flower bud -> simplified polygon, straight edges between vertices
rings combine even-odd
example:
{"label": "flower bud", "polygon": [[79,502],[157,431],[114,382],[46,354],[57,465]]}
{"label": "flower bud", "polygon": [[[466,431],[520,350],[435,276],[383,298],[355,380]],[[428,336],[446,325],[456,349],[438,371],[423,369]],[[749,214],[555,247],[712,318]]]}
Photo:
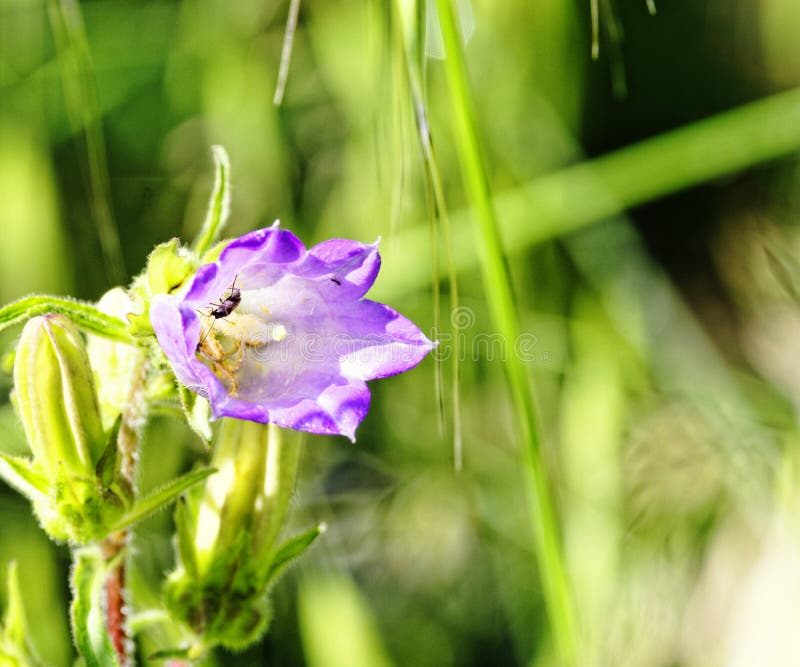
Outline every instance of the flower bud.
{"label": "flower bud", "polygon": [[[136,374],[140,371],[142,351],[135,346],[96,335],[88,335],[87,340],[87,350],[94,374],[103,426],[108,430],[127,406],[131,399],[131,387]],[[115,287],[104,294],[97,304],[99,310],[123,320],[134,310],[134,303],[125,291],[119,287]]]}
{"label": "flower bud", "polygon": [[106,445],[96,397],[92,372],[82,338],[72,323],[64,317],[55,313],[31,319],[25,326],[16,351],[14,374],[16,403],[29,445],[36,461],[48,478],[54,479],[62,468],[80,476],[93,476],[96,465]]}
{"label": "flower bud", "polygon": [[207,479],[202,490],[178,516],[178,545],[182,565],[169,579],[165,596],[171,612],[192,628],[206,646],[218,644],[231,648],[241,648],[255,641],[265,630],[270,614],[266,595],[269,582],[269,566],[274,556],[277,537],[284,522],[296,475],[299,457],[299,434],[270,425],[225,419],[211,464],[218,472]]}
{"label": "flower bud", "polygon": [[29,320],[23,330],[16,352],[14,366],[14,403],[22,423],[33,459],[4,459],[3,471],[6,477],[12,468],[32,483],[30,487],[18,483],[19,476],[9,480],[31,499],[44,529],[55,539],[84,544],[104,537],[130,501],[130,489],[116,479],[116,448],[107,447],[90,364],[83,340],[74,325],[65,317],[52,313]]}

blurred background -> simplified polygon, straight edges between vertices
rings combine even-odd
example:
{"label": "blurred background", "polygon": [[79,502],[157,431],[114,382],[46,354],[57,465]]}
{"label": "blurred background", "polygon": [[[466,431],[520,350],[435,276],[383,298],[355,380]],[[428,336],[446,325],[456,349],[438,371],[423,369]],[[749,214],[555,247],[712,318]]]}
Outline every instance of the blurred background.
{"label": "blurred background", "polygon": [[[200,227],[213,176],[210,145],[224,144],[232,161],[231,237],[279,220],[309,245],[333,236],[381,242],[385,264],[371,297],[386,301],[442,340],[443,353],[407,374],[373,384],[373,406],[353,446],[343,438],[308,437],[293,512],[294,528],[327,520],[329,532],[275,587],[272,631],[261,644],[239,655],[219,654],[211,664],[329,667],[558,665],[537,568],[521,452],[503,370],[507,356],[521,358],[535,387],[541,417],[542,455],[553,492],[577,614],[583,665],[647,666],[800,665],[800,434],[796,425],[800,396],[800,161],[800,5],[794,0],[598,0],[477,0],[457,2],[467,39],[464,48],[489,180],[496,199],[525,346],[524,354],[494,328],[478,263],[481,241],[472,231],[434,15],[426,44],[426,109],[452,230],[460,302],[453,315],[442,227],[433,229],[397,4],[375,0],[306,0],[301,3],[282,104],[273,104],[290,3],[265,0],[0,0],[0,303],[36,291],[94,299],[138,273],[153,245],[175,236],[189,241]],[[46,541],[22,499],[5,486],[0,494],[0,565],[17,558],[37,647],[48,666],[73,664],[66,614],[68,553]],[[154,416],[141,457],[143,489],[159,484],[204,455],[178,419]],[[132,583],[142,604],[157,603],[159,581],[174,563],[168,512],[137,529]],[[7,372],[0,380],[0,447],[21,452],[23,439],[7,397],[12,383]],[[455,424],[463,431],[463,470],[455,472]],[[592,15],[597,16],[599,57],[593,61]],[[457,381],[453,383],[453,336],[459,336]],[[158,647],[159,637],[144,638],[142,656]],[[5,332],[0,342],[10,350],[15,335]]]}

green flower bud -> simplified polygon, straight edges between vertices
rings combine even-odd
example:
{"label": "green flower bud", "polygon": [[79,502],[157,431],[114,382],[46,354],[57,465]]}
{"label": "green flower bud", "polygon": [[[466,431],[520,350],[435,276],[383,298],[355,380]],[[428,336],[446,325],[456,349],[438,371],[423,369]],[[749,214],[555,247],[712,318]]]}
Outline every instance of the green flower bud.
{"label": "green flower bud", "polygon": [[[141,369],[142,350],[137,347],[96,335],[88,335],[87,340],[87,349],[91,365],[94,370],[94,378],[98,395],[103,427],[108,430],[127,406],[131,399],[131,388],[135,376]],[[97,304],[99,310],[125,320],[128,314],[134,312],[134,303],[123,288],[116,287],[104,294]]]}
{"label": "green flower bud", "polygon": [[107,446],[108,439],[104,431],[94,385],[92,370],[83,340],[74,325],[65,317],[54,313],[30,319],[23,330],[16,352],[14,366],[14,404],[20,417],[33,458],[28,460],[5,457],[0,472],[31,499],[43,527],[53,538],[82,544],[101,539],[130,502],[130,489],[116,480],[116,446]]}
{"label": "green flower bud", "polygon": [[30,319],[25,326],[16,351],[14,374],[16,403],[29,445],[36,461],[46,476],[54,479],[63,469],[79,476],[93,476],[96,465],[105,448],[106,442],[94,388],[94,381],[85,346],[79,333],[68,319],[55,313]]}
{"label": "green flower bud", "polygon": [[244,647],[258,639],[266,628],[270,615],[267,593],[278,534],[283,526],[297,471],[301,435],[295,432],[247,421],[226,419],[216,445],[211,465],[219,471],[206,480],[204,487],[178,513],[178,544],[181,566],[168,580],[165,597],[170,611],[193,630],[207,647],[217,644],[236,649]]}

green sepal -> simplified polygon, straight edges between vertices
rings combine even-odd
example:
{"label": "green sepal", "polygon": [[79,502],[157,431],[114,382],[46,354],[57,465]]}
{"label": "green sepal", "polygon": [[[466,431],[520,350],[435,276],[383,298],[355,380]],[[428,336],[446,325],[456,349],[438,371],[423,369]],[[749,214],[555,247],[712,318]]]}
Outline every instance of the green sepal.
{"label": "green sepal", "polygon": [[241,650],[257,641],[266,631],[272,616],[271,609],[266,592],[253,575],[253,569],[245,565],[251,558],[249,551],[250,535],[245,529],[224,553],[218,553],[208,570],[198,577],[190,576],[184,567],[173,573],[167,581],[164,590],[164,602],[171,615],[187,625],[202,641],[202,645],[209,647],[219,645],[235,651]]}
{"label": "green sepal", "polygon": [[178,290],[192,271],[195,265],[193,257],[181,246],[178,238],[174,238],[169,241],[157,245],[148,257],[144,276],[149,290],[152,295],[161,294],[171,294]]}
{"label": "green sepal", "polygon": [[114,532],[124,529],[164,508],[174,501],[183,492],[202,481],[217,471],[215,468],[202,468],[186,474],[176,479],[139,501],[131,508],[114,524],[109,532]]}
{"label": "green sepal", "polygon": [[319,536],[326,532],[328,526],[323,522],[292,538],[283,543],[275,552],[263,577],[263,586],[267,587],[271,585],[276,579],[294,560],[298,558],[309,549]]}
{"label": "green sepal", "polygon": [[31,460],[6,454],[0,452],[0,477],[9,484],[29,499],[33,501],[41,499],[47,496],[50,483],[46,476],[41,473],[38,468]]}
{"label": "green sepal", "polygon": [[101,488],[96,478],[76,475],[61,467],[50,482],[51,486],[49,497],[41,502],[34,502],[34,510],[42,526],[51,537],[58,541],[66,541],[73,545],[86,545],[101,540],[113,531],[112,527],[124,511],[127,498],[108,489]]}
{"label": "green sepal", "polygon": [[10,303],[0,308],[0,331],[34,317],[50,313],[58,313],[70,319],[75,325],[88,332],[125,343],[134,343],[133,339],[128,331],[126,323],[118,318],[104,313],[90,303],[69,298],[45,295],[32,295]]}
{"label": "green sepal", "polygon": [[96,473],[97,477],[104,488],[110,488],[114,482],[117,469],[118,449],[117,444],[118,436],[122,420],[121,413],[116,419],[109,433],[107,446],[101,455],[96,465]]}
{"label": "green sepal", "polygon": [[103,586],[110,567],[104,561],[98,548],[92,547],[76,550],[73,555],[74,561],[71,576],[71,585],[73,596],[70,611],[73,636],[77,648],[87,667],[121,667],[118,658],[105,626],[102,601],[103,597]]}
{"label": "green sepal", "polygon": [[229,159],[223,146],[215,145],[212,149],[215,166],[215,180],[213,189],[208,205],[207,214],[200,232],[193,245],[193,249],[197,256],[202,257],[217,240],[227,221],[229,213],[230,189],[230,166]]}
{"label": "green sepal", "polygon": [[198,267],[196,256],[181,245],[179,239],[175,238],[156,246],[148,257],[145,269],[134,281],[130,295],[137,301],[141,312],[127,314],[131,334],[136,337],[154,335],[149,314],[151,300],[157,294],[172,294],[181,288],[186,280]]}
{"label": "green sepal", "polygon": [[208,400],[191,391],[181,384],[178,384],[178,388],[182,409],[187,422],[191,429],[203,442],[204,446],[208,449],[211,443],[212,435],[210,420],[210,404]]}
{"label": "green sepal", "polygon": [[219,258],[223,250],[230,244],[233,239],[228,238],[218,242],[202,255],[201,260],[201,264],[204,264],[216,262]]}

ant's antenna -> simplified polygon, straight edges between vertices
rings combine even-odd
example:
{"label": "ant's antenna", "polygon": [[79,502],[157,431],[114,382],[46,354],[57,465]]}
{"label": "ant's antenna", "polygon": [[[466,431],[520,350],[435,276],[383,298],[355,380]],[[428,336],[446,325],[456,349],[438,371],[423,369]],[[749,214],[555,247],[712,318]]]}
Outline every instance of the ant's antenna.
{"label": "ant's antenna", "polygon": [[[216,320],[215,319],[211,321],[211,326],[207,330],[205,334],[197,345],[196,349],[199,350],[213,329]],[[207,314],[201,313],[203,315],[207,316]]]}

